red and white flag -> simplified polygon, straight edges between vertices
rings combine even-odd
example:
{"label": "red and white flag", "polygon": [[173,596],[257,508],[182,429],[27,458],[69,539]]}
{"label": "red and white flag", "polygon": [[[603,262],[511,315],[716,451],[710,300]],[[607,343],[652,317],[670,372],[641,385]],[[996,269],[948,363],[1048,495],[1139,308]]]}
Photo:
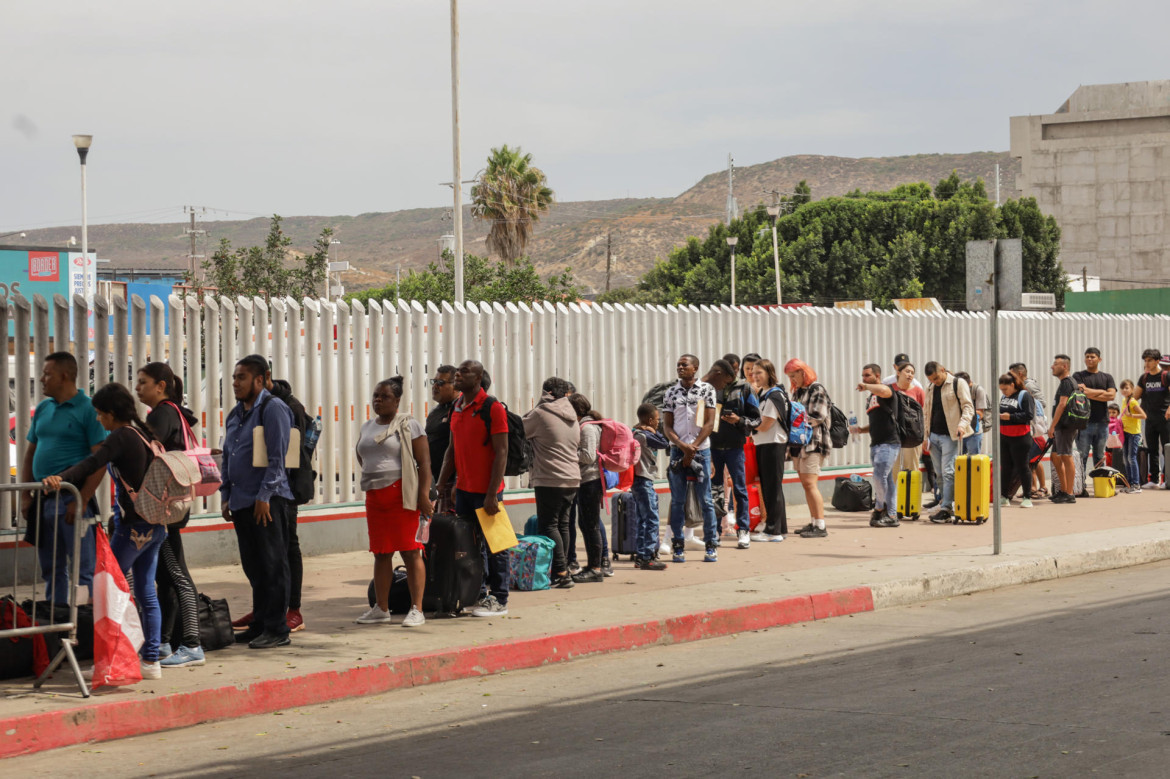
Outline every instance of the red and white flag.
{"label": "red and white flag", "polygon": [[144,642],[143,630],[125,578],[110,547],[104,528],[99,523],[96,527],[96,562],[93,586],[94,614],[94,661],[93,688],[133,684],[143,680],[138,652]]}

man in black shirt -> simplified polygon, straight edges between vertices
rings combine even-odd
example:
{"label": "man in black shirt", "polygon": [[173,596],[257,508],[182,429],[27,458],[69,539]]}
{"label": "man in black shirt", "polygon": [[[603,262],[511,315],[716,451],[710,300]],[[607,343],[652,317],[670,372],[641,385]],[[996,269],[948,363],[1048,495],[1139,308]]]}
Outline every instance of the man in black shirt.
{"label": "man in black shirt", "polygon": [[731,481],[735,507],[737,542],[738,548],[745,549],[750,547],[750,521],[745,470],[745,447],[748,435],[760,425],[761,416],[758,402],[748,383],[738,379],[736,368],[726,358],[716,361],[708,374],[709,381],[715,390],[717,404],[721,410],[718,430],[714,430],[710,436],[713,471],[712,489],[717,517],[723,517],[725,509],[723,473],[725,466]]}
{"label": "man in black shirt", "polygon": [[1068,491],[1075,481],[1075,466],[1072,455],[1072,448],[1078,432],[1066,416],[1065,413],[1069,398],[1077,388],[1077,384],[1069,374],[1071,359],[1068,355],[1059,354],[1055,357],[1051,370],[1052,374],[1060,383],[1053,399],[1053,412],[1050,433],[1053,441],[1052,456],[1052,463],[1063,491],[1057,491],[1054,486],[1051,500],[1055,503],[1076,503],[1075,497]]}
{"label": "man in black shirt", "polygon": [[[1100,350],[1095,347],[1089,347],[1084,354],[1085,370],[1076,372],[1072,377],[1090,401],[1091,410],[1088,426],[1078,434],[1077,445],[1082,464],[1086,464],[1091,448],[1093,453],[1093,463],[1104,462],[1105,446],[1108,436],[1108,404],[1115,399],[1117,390],[1113,377],[1109,374],[1099,370]],[[1079,497],[1089,497],[1083,488]]]}
{"label": "man in black shirt", "polygon": [[431,394],[434,406],[427,416],[425,430],[429,446],[433,483],[437,483],[438,478],[450,440],[450,414],[458,394],[454,388],[455,367],[450,365],[441,365],[437,369],[434,377],[431,381]]}
{"label": "man in black shirt", "polygon": [[[899,527],[896,509],[897,464],[901,455],[901,443],[895,421],[898,410],[898,400],[892,387],[882,382],[880,368],[877,364],[868,364],[863,369],[861,381],[857,386],[857,391],[869,393],[866,404],[868,424],[857,428],[856,432],[870,434],[871,444],[870,451],[875,491],[875,507],[870,520],[870,527]],[[938,399],[934,406],[936,413],[942,414],[942,401]],[[943,420],[943,433],[949,435],[944,415]]]}
{"label": "man in black shirt", "polygon": [[1159,464],[1163,446],[1170,442],[1170,394],[1170,373],[1163,369],[1160,363],[1162,355],[1158,349],[1146,349],[1142,355],[1145,370],[1138,380],[1132,395],[1139,400],[1142,408],[1146,415],[1144,445],[1148,451],[1148,482],[1144,485],[1148,488],[1158,488],[1159,476],[1165,472],[1165,463]]}

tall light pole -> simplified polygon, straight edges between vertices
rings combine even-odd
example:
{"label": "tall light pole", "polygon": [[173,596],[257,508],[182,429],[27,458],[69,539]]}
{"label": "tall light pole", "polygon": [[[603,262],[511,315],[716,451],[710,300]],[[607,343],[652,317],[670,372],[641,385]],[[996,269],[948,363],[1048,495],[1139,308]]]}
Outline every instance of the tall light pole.
{"label": "tall light pole", "polygon": [[457,0],[450,1],[451,20],[451,48],[453,163],[453,187],[454,195],[453,230],[455,237],[454,257],[455,269],[455,301],[461,304],[464,300],[464,256],[463,245],[462,212],[461,149],[459,122],[459,37]]}
{"label": "tall light pole", "polygon": [[780,211],[780,205],[767,206],[767,213],[771,221],[771,227],[773,243],[774,257],[775,280],[776,286],[777,306],[782,306],[782,298],[780,264],[778,250],[777,225],[778,218]]}
{"label": "tall light pole", "polygon": [[87,312],[92,309],[92,300],[90,291],[87,231],[87,200],[86,163],[88,152],[92,143],[92,135],[84,134],[76,134],[72,137],[80,159],[81,175],[82,217],[82,258],[83,292],[87,307]]}
{"label": "tall light pole", "polygon": [[730,236],[726,238],[727,244],[731,249],[731,305],[736,306],[736,247],[738,240],[737,236]]}
{"label": "tall light pole", "polygon": [[[335,261],[329,260],[327,254],[327,265],[325,277],[325,300],[331,299],[332,294],[332,272]],[[334,246],[340,247],[341,241],[337,239],[331,239],[329,243],[330,249]],[[335,254],[337,258],[336,262],[340,262],[340,248],[338,248]],[[340,280],[338,285],[340,287]]]}

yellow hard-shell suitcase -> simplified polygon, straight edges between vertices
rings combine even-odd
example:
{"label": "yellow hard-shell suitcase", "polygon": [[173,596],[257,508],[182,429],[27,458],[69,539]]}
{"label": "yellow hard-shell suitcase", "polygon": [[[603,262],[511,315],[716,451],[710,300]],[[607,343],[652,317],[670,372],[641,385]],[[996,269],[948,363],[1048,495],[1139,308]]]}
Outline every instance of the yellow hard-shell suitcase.
{"label": "yellow hard-shell suitcase", "polygon": [[915,520],[919,519],[921,509],[922,475],[919,470],[902,470],[899,474],[897,484],[897,497],[896,502],[897,516],[899,520]]}
{"label": "yellow hard-shell suitcase", "polygon": [[991,458],[986,455],[963,455],[956,457],[954,476],[954,508],[955,522],[981,524],[989,518],[992,483]]}

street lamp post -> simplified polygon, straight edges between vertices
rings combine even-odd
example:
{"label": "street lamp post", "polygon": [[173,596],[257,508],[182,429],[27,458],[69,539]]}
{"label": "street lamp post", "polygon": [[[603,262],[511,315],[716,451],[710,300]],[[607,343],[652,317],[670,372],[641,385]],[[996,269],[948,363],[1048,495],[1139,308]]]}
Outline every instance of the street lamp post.
{"label": "street lamp post", "polygon": [[780,263],[778,252],[777,223],[780,210],[780,205],[767,206],[767,212],[771,222],[774,256],[774,263],[777,303],[777,307],[782,305],[782,297]]}
{"label": "street lamp post", "polygon": [[[328,260],[327,256],[327,270],[325,278],[325,300],[330,299],[332,292],[332,279],[331,275],[333,262]],[[330,239],[330,247],[335,246],[340,247],[341,241],[337,239]],[[340,252],[340,248],[338,248],[335,255],[339,262]]]}
{"label": "street lamp post", "polygon": [[82,258],[83,292],[87,307],[87,312],[92,309],[92,299],[90,290],[87,230],[87,200],[86,163],[88,152],[92,143],[92,135],[84,134],[76,134],[72,137],[80,159],[81,175],[82,217]]}
{"label": "street lamp post", "polygon": [[736,247],[738,240],[737,236],[729,236],[726,240],[728,245],[731,249],[731,305],[736,306]]}

